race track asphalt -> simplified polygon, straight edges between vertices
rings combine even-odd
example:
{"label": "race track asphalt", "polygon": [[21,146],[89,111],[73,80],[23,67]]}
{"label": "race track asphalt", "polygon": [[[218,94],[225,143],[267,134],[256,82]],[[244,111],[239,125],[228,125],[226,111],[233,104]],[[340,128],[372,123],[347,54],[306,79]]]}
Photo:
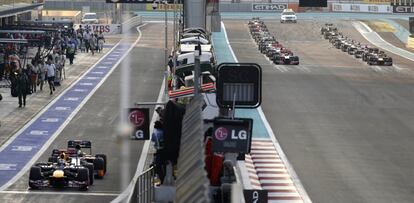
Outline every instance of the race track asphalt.
{"label": "race track asphalt", "polygon": [[[248,32],[247,20],[224,20],[231,46],[240,62],[255,62],[263,67],[263,99],[262,108],[280,144],[313,202],[322,203],[377,202],[384,203],[397,202],[402,203],[414,202],[414,149],[414,124],[414,83],[413,76],[414,62],[392,55],[398,67],[371,67],[341,51],[334,48],[320,36],[320,28],[325,22],[315,20],[301,21],[297,24],[281,24],[275,21],[265,20],[267,26],[280,42],[298,54],[301,59],[299,66],[276,66],[270,63],[257,49]],[[362,42],[364,39],[348,21],[338,21],[345,33]]]}
{"label": "race track asphalt", "polygon": [[[58,137],[38,160],[42,162],[47,161],[53,148],[66,148],[67,139],[80,139],[92,141],[93,153],[103,153],[108,155],[108,170],[106,176],[101,180],[95,180],[94,184],[88,191],[83,192],[73,189],[62,190],[46,189],[33,191],[28,189],[28,172],[12,185],[4,192],[0,194],[0,202],[4,203],[9,202],[40,202],[44,203],[49,202],[108,202],[116,197],[120,192],[120,159],[120,146],[117,142],[115,135],[116,128],[119,121],[120,71],[121,62],[115,70],[78,113]],[[156,101],[159,93],[162,82],[164,62],[164,37],[162,24],[149,24],[141,28],[143,34],[141,39],[138,43],[127,56],[131,64],[131,100],[129,103],[132,107],[134,102],[143,101]],[[142,150],[143,142],[131,140],[130,155],[131,153],[130,168],[130,178],[134,175]],[[138,36],[137,31],[135,34],[134,41]]]}

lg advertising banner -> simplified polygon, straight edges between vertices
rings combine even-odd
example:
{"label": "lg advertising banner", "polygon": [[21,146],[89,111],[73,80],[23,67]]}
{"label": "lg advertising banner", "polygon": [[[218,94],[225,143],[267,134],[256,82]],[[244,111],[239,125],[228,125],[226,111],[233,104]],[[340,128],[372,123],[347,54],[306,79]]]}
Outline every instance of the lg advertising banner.
{"label": "lg advertising banner", "polygon": [[107,34],[120,34],[121,32],[121,26],[120,24],[75,24],[74,27],[75,30],[79,29],[80,25],[82,25],[83,30],[84,29],[87,29],[91,31],[96,32],[102,31],[104,35]]}
{"label": "lg advertising banner", "polygon": [[213,135],[213,139],[212,148],[213,152],[219,152],[242,153],[250,153],[252,133],[253,120],[246,118],[236,118],[232,119],[224,118],[215,118],[214,122]]}
{"label": "lg advertising banner", "polygon": [[131,108],[129,109],[128,118],[129,120],[134,129],[131,136],[132,137],[138,140],[149,140],[150,135],[149,134],[149,127],[150,123],[149,116],[149,109],[147,108]]}
{"label": "lg advertising banner", "polygon": [[332,11],[335,12],[352,12],[379,13],[391,13],[392,11],[392,9],[390,5],[383,5],[363,4],[347,4],[333,3],[332,6]]}

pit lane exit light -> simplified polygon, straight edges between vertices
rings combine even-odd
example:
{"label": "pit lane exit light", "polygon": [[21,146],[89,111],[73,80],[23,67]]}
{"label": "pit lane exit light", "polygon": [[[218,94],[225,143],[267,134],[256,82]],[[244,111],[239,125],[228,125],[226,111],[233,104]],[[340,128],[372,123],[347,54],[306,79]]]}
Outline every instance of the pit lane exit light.
{"label": "pit lane exit light", "polygon": [[261,68],[258,64],[248,63],[223,63],[218,66],[217,92],[216,97],[217,103],[220,107],[225,108],[231,108],[234,100],[235,108],[257,108],[261,103],[261,93],[262,73]]}

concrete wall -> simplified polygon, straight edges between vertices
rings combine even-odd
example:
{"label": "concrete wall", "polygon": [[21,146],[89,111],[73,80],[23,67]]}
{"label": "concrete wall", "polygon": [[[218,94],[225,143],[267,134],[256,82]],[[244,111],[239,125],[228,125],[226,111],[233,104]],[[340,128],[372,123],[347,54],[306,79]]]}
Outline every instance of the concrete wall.
{"label": "concrete wall", "polygon": [[185,27],[199,27],[206,28],[205,10],[205,6],[206,4],[205,0],[186,0],[184,4],[184,14],[185,14],[184,18]]}

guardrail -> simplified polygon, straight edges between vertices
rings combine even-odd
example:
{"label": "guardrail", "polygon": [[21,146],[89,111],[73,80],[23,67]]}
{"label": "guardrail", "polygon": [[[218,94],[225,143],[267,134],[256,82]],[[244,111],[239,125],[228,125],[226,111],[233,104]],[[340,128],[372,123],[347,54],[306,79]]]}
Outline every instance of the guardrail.
{"label": "guardrail", "polygon": [[136,202],[141,203],[149,203],[153,202],[154,198],[154,179],[155,171],[154,167],[150,167],[150,168],[146,170],[142,173],[139,175],[134,177],[126,189],[115,199],[110,202],[113,203],[127,203],[131,202],[136,203]]}
{"label": "guardrail", "polygon": [[138,25],[142,24],[142,16],[138,16],[140,15],[133,17],[127,20],[121,24],[121,33],[124,33],[135,27],[140,26]]}

